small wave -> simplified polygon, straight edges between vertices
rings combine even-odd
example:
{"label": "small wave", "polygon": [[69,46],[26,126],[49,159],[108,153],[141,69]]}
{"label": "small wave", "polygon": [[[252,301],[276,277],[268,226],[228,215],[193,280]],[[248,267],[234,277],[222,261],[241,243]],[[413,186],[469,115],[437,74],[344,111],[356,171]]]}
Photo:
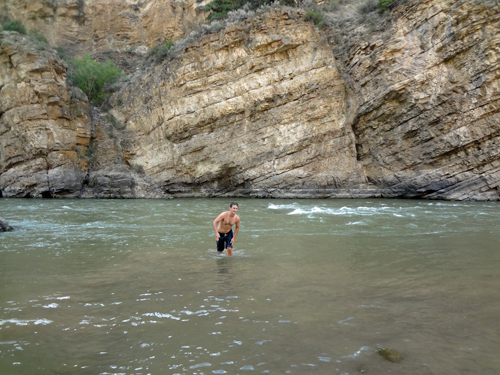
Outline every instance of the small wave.
{"label": "small wave", "polygon": [[352,354],[345,356],[341,357],[344,358],[355,358],[359,356],[363,351],[366,351],[370,349],[371,348],[367,346],[363,346],[357,351],[353,354]]}
{"label": "small wave", "polygon": [[50,303],[52,304],[44,305],[43,308],[57,308],[59,305],[56,303]]}
{"label": "small wave", "polygon": [[369,207],[365,206],[351,207],[345,206],[338,208],[331,208],[316,206],[301,206],[295,203],[290,205],[277,205],[269,204],[268,208],[273,209],[284,209],[292,210],[286,214],[289,215],[312,215],[316,214],[325,215],[356,216],[391,215],[398,217],[404,217],[404,213],[412,216],[416,216],[407,210],[401,207],[391,207],[385,206]]}
{"label": "small wave", "polygon": [[345,225],[368,225],[362,221],[358,221],[356,222],[350,222]]}
{"label": "small wave", "polygon": [[351,320],[355,318],[353,317],[349,317],[345,319],[338,322],[338,324],[343,324],[347,325],[349,323],[346,323],[346,322]]}
{"label": "small wave", "polygon": [[277,205],[270,203],[269,203],[267,208],[270,209],[278,209],[276,210],[283,209],[294,209],[298,206],[297,205],[296,203],[290,204]]}
{"label": "small wave", "polygon": [[190,366],[190,369],[195,369],[203,367],[207,367],[211,366],[211,363],[207,362],[202,362],[204,363],[195,364],[197,365]]}
{"label": "small wave", "polygon": [[342,214],[341,211],[339,214],[339,210],[331,209],[326,209],[316,206],[313,207],[308,209],[297,208],[293,211],[287,214],[290,215],[307,214],[307,215],[316,213],[325,214],[335,215]]}
{"label": "small wave", "polygon": [[38,325],[42,324],[43,325],[47,325],[51,323],[53,323],[53,321],[44,318],[40,319],[32,320],[24,320],[13,318],[14,319],[0,320],[0,327],[4,324],[9,323],[14,324],[20,326],[25,326],[31,323]]}
{"label": "small wave", "polygon": [[208,311],[203,309],[204,310],[199,310],[195,312],[188,310],[182,310],[181,313],[183,313],[187,315],[192,315],[205,316],[209,314],[209,312]]}
{"label": "small wave", "polygon": [[289,212],[288,215],[308,215],[315,214],[338,215],[346,215],[359,214],[374,213],[378,209],[373,209],[365,207],[360,207],[356,208],[346,207],[345,206],[337,209],[333,208],[323,208],[318,206],[308,207],[304,207],[290,206],[289,209],[293,209],[293,211]]}
{"label": "small wave", "polygon": [[180,317],[177,317],[167,313],[164,314],[157,312],[153,313],[145,313],[141,315],[146,316],[154,316],[158,318],[167,318],[175,320],[180,320]]}

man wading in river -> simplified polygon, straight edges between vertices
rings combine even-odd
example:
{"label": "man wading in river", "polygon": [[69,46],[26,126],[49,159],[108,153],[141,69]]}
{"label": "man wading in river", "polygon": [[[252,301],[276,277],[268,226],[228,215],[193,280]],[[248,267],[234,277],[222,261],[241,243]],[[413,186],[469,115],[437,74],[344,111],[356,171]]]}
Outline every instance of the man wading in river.
{"label": "man wading in river", "polygon": [[[217,245],[217,251],[221,253],[226,246],[228,256],[232,256],[232,249],[234,245],[235,239],[239,231],[240,219],[237,213],[239,205],[235,202],[231,202],[229,206],[230,210],[222,213],[213,221],[213,226],[215,233],[215,237]],[[235,230],[233,235],[232,226],[235,225]]]}

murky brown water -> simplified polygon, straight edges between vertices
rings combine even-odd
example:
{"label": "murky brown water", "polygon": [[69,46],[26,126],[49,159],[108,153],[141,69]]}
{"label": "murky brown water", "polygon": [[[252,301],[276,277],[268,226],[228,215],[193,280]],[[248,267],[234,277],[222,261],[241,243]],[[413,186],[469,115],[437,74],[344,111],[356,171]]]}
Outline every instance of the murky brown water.
{"label": "murky brown water", "polygon": [[[0,370],[5,374],[360,374],[500,374],[500,205],[496,203],[468,203],[392,200],[239,200],[242,224],[233,258],[216,254],[211,222],[230,202],[226,199],[131,200],[22,200],[0,199],[0,215],[18,230],[0,235]],[[400,363],[389,362],[375,352],[380,347],[393,348],[405,356]]]}

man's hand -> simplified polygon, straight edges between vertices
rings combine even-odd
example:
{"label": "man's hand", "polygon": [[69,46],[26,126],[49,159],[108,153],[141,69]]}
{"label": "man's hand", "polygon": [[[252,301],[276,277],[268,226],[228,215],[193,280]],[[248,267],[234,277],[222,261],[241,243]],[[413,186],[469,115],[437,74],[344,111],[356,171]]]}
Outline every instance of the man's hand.
{"label": "man's hand", "polygon": [[216,241],[218,241],[220,236],[218,231],[217,233],[216,231],[215,237]]}
{"label": "man's hand", "polygon": [[234,236],[231,241],[231,244],[234,245],[235,240]]}

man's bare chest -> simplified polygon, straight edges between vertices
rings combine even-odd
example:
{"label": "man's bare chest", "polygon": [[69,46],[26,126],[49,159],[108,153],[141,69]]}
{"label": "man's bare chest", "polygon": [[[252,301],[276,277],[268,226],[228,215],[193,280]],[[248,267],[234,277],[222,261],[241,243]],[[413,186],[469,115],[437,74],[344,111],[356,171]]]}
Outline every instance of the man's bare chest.
{"label": "man's bare chest", "polygon": [[222,221],[222,224],[225,226],[232,226],[234,225],[236,221],[236,217],[230,218],[232,217],[224,217]]}
{"label": "man's bare chest", "polygon": [[234,220],[230,220],[224,219],[222,222],[223,225],[226,226],[233,226],[235,224],[235,220],[233,219]]}

